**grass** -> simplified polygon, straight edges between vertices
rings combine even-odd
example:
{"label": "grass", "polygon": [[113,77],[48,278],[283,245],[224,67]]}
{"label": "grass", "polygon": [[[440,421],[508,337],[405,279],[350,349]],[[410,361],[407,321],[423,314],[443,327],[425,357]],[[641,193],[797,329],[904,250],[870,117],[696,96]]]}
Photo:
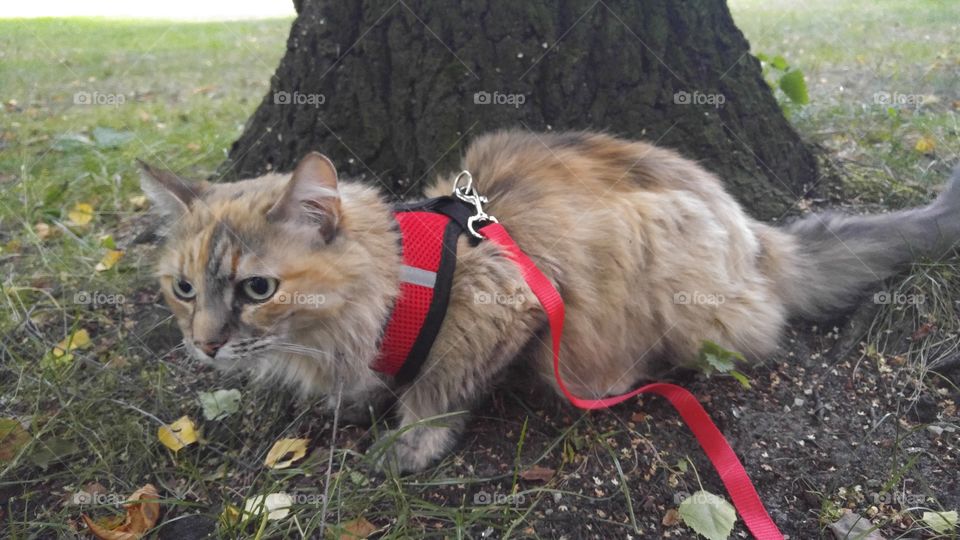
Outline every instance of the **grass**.
{"label": "grass", "polygon": [[[646,537],[659,526],[661,505],[651,512],[644,485],[664,485],[668,493],[696,490],[700,480],[685,465],[684,451],[659,440],[644,419],[574,415],[531,407],[515,393],[499,396],[466,447],[435,470],[410,478],[372,476],[363,429],[340,429],[335,452],[327,452],[333,422],[317,406],[176,361],[179,336],[160,306],[149,276],[150,247],[134,242],[144,226],[134,158],[139,157],[197,177],[211,176],[263,95],[283,49],[290,21],[179,23],[76,19],[0,21],[0,190],[0,335],[0,417],[16,417],[34,439],[0,468],[0,530],[10,538],[66,537],[78,530],[81,511],[100,518],[120,512],[114,503],[149,481],[158,486],[166,516],[160,534],[189,537],[175,526],[198,532],[217,523],[224,509],[254,495],[285,491],[295,496],[292,517],[279,521],[221,524],[221,537],[312,537],[325,528],[336,533],[361,516],[389,536],[553,536],[568,527],[589,527]],[[956,41],[960,8],[948,2],[779,2],[735,0],[730,7],[756,52],[784,56],[807,75],[812,103],[802,107],[784,105],[802,136],[828,149],[831,160],[847,175],[841,190],[829,196],[848,203],[896,207],[928,199],[957,156],[960,43]],[[930,303],[881,306],[864,345],[862,360],[899,369],[917,392],[928,382],[929,367],[956,351],[959,287],[955,265],[925,265],[888,288],[896,293],[929,295]],[[157,443],[157,428],[185,414],[200,420],[197,391],[239,387],[243,393],[240,412],[218,422],[203,422],[203,445],[173,454]],[[282,437],[306,437],[312,441],[309,457],[287,470],[268,470],[260,464],[274,441]],[[536,462],[549,465],[568,480],[541,484],[517,481],[518,472]],[[81,328],[91,334],[91,344],[57,358],[53,348]],[[889,106],[874,99],[877,92],[937,98],[920,106]],[[931,340],[907,340],[888,331],[899,327],[910,333],[931,320],[940,328]],[[95,268],[114,245],[125,251],[116,266],[100,272]],[[94,213],[88,225],[76,224],[69,214],[79,204],[90,204]],[[78,491],[99,492],[101,504],[69,505]],[[821,505],[832,510],[853,503],[824,491]],[[77,94],[95,99],[124,102],[115,106],[75,103]],[[915,150],[921,137],[935,142],[929,153]],[[331,514],[325,523],[319,508],[325,494]],[[481,492],[499,496],[497,504],[482,504]],[[705,480],[710,466],[694,457]],[[905,468],[906,459],[878,475]]]}

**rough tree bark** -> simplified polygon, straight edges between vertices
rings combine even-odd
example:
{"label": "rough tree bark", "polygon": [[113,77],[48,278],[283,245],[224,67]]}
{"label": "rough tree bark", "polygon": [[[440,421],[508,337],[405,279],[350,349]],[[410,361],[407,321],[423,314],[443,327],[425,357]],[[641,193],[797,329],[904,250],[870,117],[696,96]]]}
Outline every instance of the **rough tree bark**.
{"label": "rough tree bark", "polygon": [[292,27],[285,55],[271,81],[271,88],[232,147],[220,172],[228,178],[255,176],[269,170],[287,170],[306,152],[317,149],[331,156],[345,174],[377,182],[398,198],[416,194],[422,182],[454,167],[464,147],[474,136],[495,128],[512,127],[535,130],[598,129],[675,148],[719,174],[739,199],[758,218],[780,217],[816,177],[816,160],[785,119],[723,0],[462,0],[381,0],[338,2],[319,0],[294,0],[299,14]]}

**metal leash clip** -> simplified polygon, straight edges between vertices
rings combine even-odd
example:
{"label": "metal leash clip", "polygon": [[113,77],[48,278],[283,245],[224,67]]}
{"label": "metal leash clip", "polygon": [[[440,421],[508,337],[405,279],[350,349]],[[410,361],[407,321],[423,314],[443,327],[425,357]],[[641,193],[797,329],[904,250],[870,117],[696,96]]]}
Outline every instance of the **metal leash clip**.
{"label": "metal leash clip", "polygon": [[[471,174],[468,170],[463,170],[455,177],[453,188],[453,195],[463,201],[473,205],[475,207],[476,213],[468,219],[467,225],[470,233],[475,237],[479,239],[485,238],[475,229],[475,224],[479,222],[494,223],[498,223],[497,218],[486,213],[483,208],[483,204],[488,202],[487,198],[479,194],[473,186],[473,179]],[[465,185],[461,186],[463,178],[465,181]]]}

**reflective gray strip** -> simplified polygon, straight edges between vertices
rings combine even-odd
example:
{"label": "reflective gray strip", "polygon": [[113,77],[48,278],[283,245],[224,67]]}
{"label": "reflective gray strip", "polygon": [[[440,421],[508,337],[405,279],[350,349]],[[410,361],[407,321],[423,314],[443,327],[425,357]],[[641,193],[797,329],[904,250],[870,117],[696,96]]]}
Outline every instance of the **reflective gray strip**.
{"label": "reflective gray strip", "polygon": [[436,280],[436,273],[431,271],[426,270],[406,265],[402,265],[400,271],[400,281],[422,286],[432,288],[434,288]]}

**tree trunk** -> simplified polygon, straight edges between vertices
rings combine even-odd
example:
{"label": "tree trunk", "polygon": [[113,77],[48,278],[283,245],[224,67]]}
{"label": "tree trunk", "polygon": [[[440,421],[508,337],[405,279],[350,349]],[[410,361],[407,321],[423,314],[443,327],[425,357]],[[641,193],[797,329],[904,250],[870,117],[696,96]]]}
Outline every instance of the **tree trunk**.
{"label": "tree trunk", "polygon": [[493,129],[511,127],[533,130],[601,130],[677,149],[719,175],[742,203],[758,218],[780,217],[816,178],[816,161],[785,119],[723,0],[587,0],[463,1],[415,0],[348,2],[295,0],[299,14],[292,27],[285,56],[271,81],[271,88],[233,146],[220,172],[231,178],[256,176],[270,170],[289,170],[303,154],[316,149],[331,156],[343,174],[378,183],[397,198],[414,196],[425,181],[456,166],[460,154],[473,137]]}

